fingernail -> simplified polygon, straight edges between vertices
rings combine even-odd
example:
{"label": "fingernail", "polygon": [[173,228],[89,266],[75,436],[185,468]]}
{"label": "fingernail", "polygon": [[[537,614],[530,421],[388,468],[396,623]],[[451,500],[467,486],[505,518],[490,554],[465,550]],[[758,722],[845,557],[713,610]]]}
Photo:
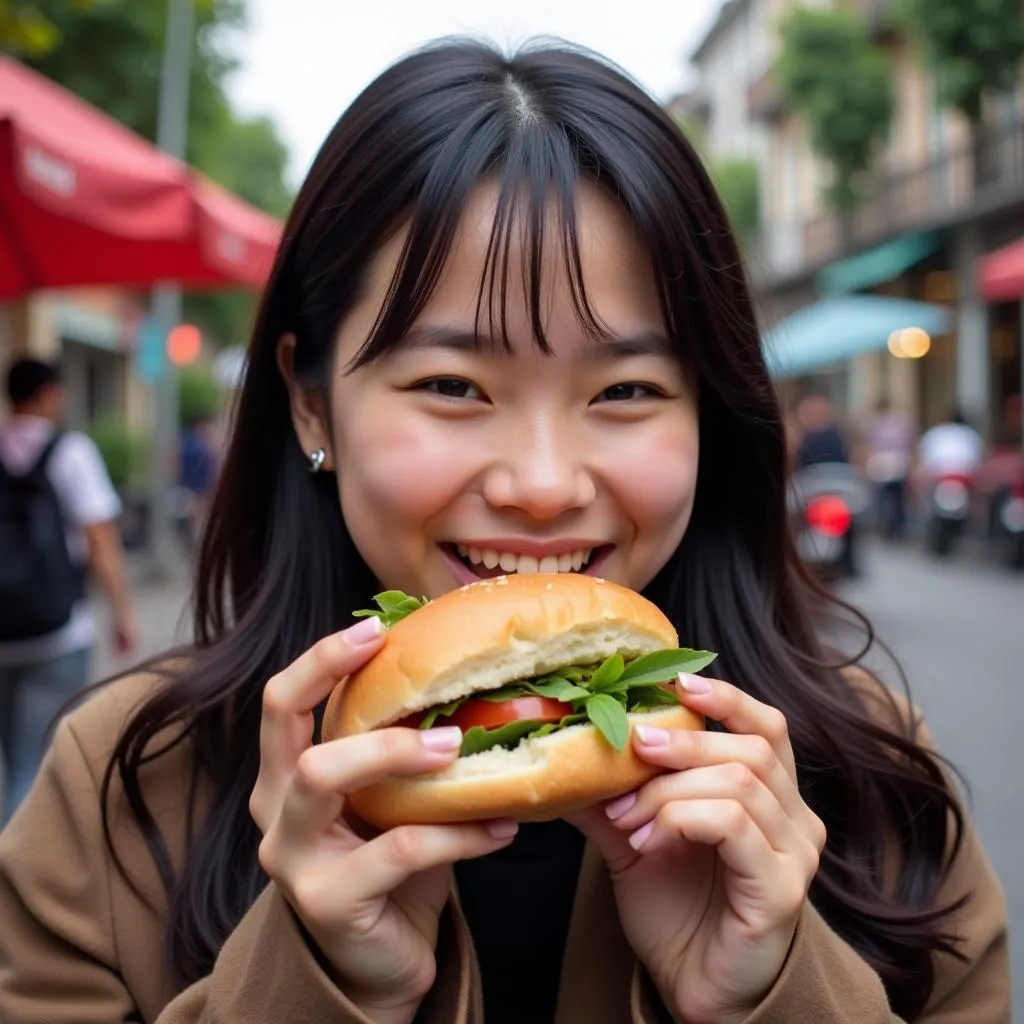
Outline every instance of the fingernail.
{"label": "fingernail", "polygon": [[435,752],[449,752],[459,748],[462,740],[462,730],[456,726],[449,726],[425,730],[420,733],[421,742],[428,751]]}
{"label": "fingernail", "polygon": [[637,797],[635,792],[631,792],[619,797],[608,804],[604,810],[609,819],[614,821],[623,815],[636,803]]}
{"label": "fingernail", "polygon": [[680,673],[678,678],[681,686],[686,692],[696,695],[702,695],[710,693],[712,688],[710,681],[704,678],[695,675]]}
{"label": "fingernail", "polygon": [[369,616],[343,631],[341,635],[349,645],[358,645],[366,643],[378,637],[383,631],[383,624],[377,616]]}
{"label": "fingernail", "polygon": [[668,731],[660,728],[646,725],[636,725],[635,732],[642,744],[653,747],[664,746],[668,744],[670,737]]}
{"label": "fingernail", "polygon": [[496,839],[507,839],[516,835],[519,827],[517,822],[509,820],[496,820],[487,824],[487,829],[490,835]]}
{"label": "fingernail", "polygon": [[634,850],[639,850],[647,841],[650,837],[654,828],[655,822],[651,821],[630,835],[628,842]]}

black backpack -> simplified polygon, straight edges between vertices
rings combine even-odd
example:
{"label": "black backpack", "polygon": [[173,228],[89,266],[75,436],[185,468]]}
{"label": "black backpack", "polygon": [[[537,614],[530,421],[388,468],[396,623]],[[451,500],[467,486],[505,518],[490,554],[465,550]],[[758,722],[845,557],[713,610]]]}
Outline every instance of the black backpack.
{"label": "black backpack", "polygon": [[47,444],[34,466],[24,475],[14,475],[0,462],[0,642],[38,637],[57,630],[69,621],[73,607],[84,594],[84,568],[75,565],[68,551],[64,518],[59,499],[46,471],[50,457],[62,435],[57,434]]}

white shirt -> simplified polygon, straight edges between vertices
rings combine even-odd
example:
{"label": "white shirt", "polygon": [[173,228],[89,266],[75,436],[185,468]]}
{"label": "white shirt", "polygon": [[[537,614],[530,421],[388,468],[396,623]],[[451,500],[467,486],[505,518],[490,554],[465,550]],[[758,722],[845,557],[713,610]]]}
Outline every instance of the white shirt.
{"label": "white shirt", "polygon": [[947,423],[932,428],[923,435],[920,442],[920,456],[921,468],[929,474],[956,473],[970,474],[980,468],[984,457],[984,443],[980,435],[973,429],[965,424]]}
{"label": "white shirt", "polygon": [[[73,562],[85,566],[88,556],[88,547],[83,528],[115,519],[121,514],[121,504],[96,445],[84,434],[73,432],[62,436],[51,454],[47,467],[47,474],[59,500],[66,525],[68,550]],[[9,665],[35,662],[90,647],[95,643],[95,625],[87,599],[83,598],[75,606],[68,622],[58,630],[39,637],[0,643],[0,664]],[[24,474],[34,465],[54,433],[54,427],[47,419],[17,414],[0,429],[0,460],[11,474]]]}

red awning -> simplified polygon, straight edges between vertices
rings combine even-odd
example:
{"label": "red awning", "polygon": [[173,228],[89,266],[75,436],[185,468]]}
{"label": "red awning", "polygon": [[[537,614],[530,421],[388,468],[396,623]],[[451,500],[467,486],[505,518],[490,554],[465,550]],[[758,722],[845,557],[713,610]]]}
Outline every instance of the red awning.
{"label": "red awning", "polygon": [[1024,299],[1024,238],[992,253],[979,260],[978,276],[980,292],[988,303],[1012,302]]}
{"label": "red awning", "polygon": [[280,230],[277,222],[213,185],[103,113],[20,63],[0,55],[0,298],[14,298],[36,289],[92,285],[148,286],[159,281],[174,281],[197,288],[231,285],[260,286],[268,270]]}

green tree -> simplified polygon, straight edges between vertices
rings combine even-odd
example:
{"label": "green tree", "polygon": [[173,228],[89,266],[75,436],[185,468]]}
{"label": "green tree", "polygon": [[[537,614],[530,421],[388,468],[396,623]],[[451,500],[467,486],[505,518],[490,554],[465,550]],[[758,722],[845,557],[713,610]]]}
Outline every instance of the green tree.
{"label": "green tree", "polygon": [[[0,0],[0,51],[11,53],[21,58],[40,58],[52,52],[61,44],[62,38],[60,29],[40,4],[23,0]],[[87,10],[95,0],[66,0],[71,6],[80,10]]]}
{"label": "green tree", "polygon": [[911,37],[919,41],[927,63],[934,72],[941,101],[961,111],[977,132],[982,120],[984,96],[1019,86],[1020,63],[1024,57],[1024,21],[1019,0],[898,0],[897,17]]}
{"label": "green tree", "polygon": [[831,166],[832,180],[826,192],[827,202],[841,212],[848,212],[857,204],[857,180],[870,166],[878,148],[890,131],[894,102],[885,52],[871,44],[865,25],[856,13],[840,8],[796,8],[780,24],[782,49],[777,70],[783,99],[806,123],[812,148]]}
{"label": "green tree", "polygon": [[677,115],[677,121],[684,134],[708,169],[728,214],[733,228],[743,240],[749,241],[760,227],[760,174],[756,161],[747,157],[727,157],[717,156],[710,151],[702,123],[695,118]]}
{"label": "green tree", "polygon": [[749,241],[760,227],[760,178],[757,163],[748,157],[711,160],[710,172],[729,216],[733,228],[743,241]]}

